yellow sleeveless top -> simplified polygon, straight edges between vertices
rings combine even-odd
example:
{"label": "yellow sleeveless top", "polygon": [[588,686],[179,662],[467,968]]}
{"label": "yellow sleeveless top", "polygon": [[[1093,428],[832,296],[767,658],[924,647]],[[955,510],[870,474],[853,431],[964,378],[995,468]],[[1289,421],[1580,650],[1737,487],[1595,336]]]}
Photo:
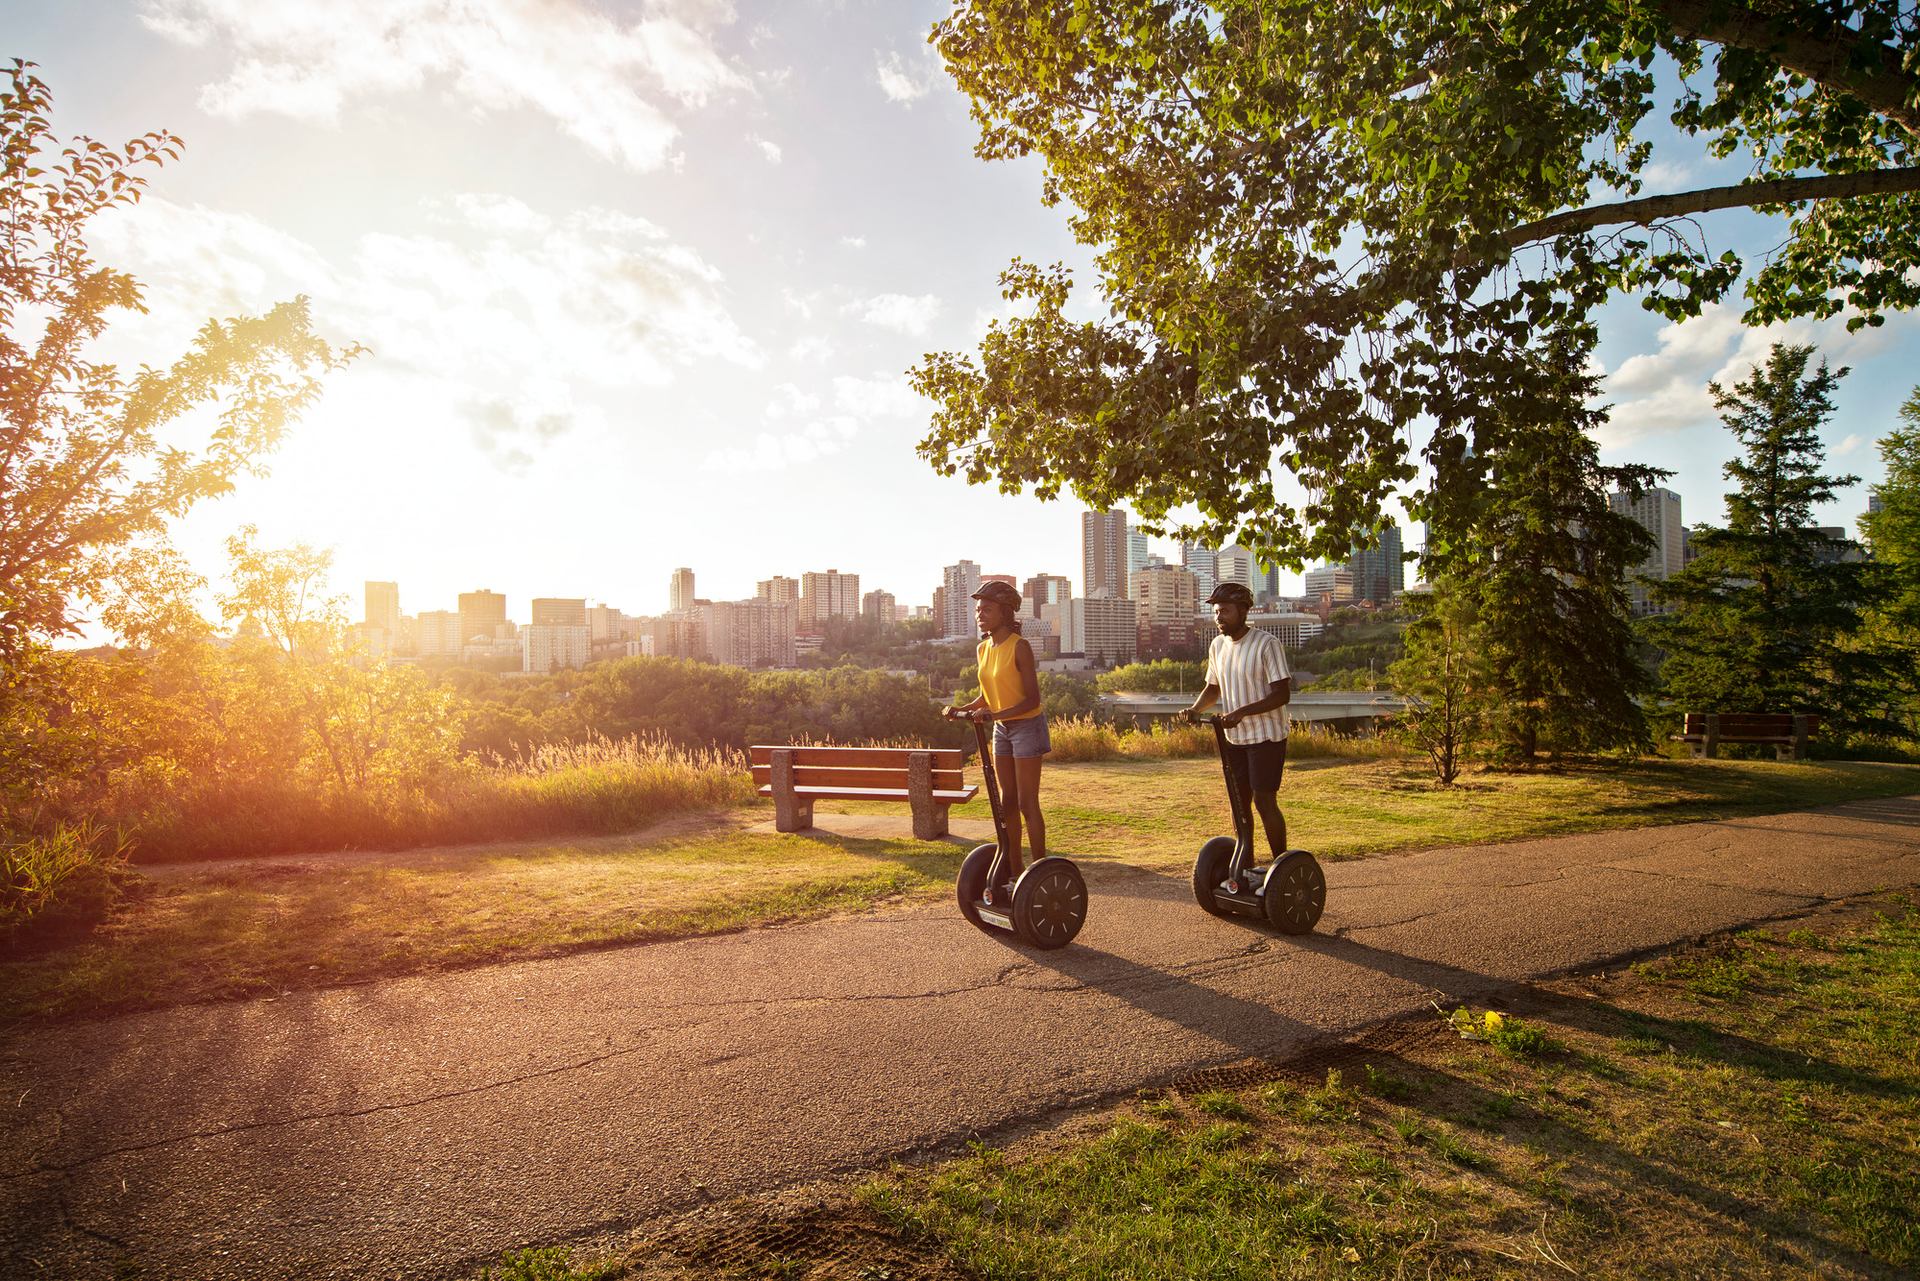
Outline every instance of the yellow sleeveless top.
{"label": "yellow sleeveless top", "polygon": [[[979,685],[990,709],[996,712],[1019,705],[1025,698],[1023,681],[1016,663],[1016,651],[1021,637],[1016,632],[997,645],[990,638],[982,639],[977,646],[977,660]],[[1038,707],[1020,716],[1005,719],[1014,720],[1027,719],[1040,714],[1042,709]]]}

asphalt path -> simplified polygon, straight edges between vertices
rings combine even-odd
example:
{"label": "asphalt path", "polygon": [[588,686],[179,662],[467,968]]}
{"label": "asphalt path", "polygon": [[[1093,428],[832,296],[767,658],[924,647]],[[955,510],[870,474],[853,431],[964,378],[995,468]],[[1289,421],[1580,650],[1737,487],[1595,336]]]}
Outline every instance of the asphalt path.
{"label": "asphalt path", "polygon": [[1217,1064],[1290,1055],[1428,1004],[1482,1000],[1519,981],[1576,969],[1877,888],[1920,884],[1920,797],[1774,816],[1417,853],[1330,865],[1328,911],[1315,935],[1293,940],[1198,911],[1183,877],[1087,860],[1093,910],[1076,944],[1056,953],[1033,952],[964,925],[950,905],[881,911],[803,925],[19,1031],[0,1042],[0,1276],[205,1278],[440,1277],[465,1273],[510,1247],[598,1238],[698,1204],[860,1168]]}

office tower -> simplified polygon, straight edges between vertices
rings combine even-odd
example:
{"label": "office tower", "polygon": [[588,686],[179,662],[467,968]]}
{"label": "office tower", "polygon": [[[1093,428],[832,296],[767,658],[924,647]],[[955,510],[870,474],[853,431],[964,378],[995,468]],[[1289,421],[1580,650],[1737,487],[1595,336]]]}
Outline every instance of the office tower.
{"label": "office tower", "polygon": [[1349,563],[1352,573],[1354,598],[1382,605],[1389,603],[1404,590],[1404,569],[1400,532],[1396,524],[1390,524],[1379,532],[1379,546],[1372,549],[1355,543]]}
{"label": "office tower", "polygon": [[1319,635],[1325,629],[1322,622],[1316,614],[1290,611],[1263,611],[1250,614],[1247,620],[1249,627],[1273,634],[1289,647],[1296,647],[1302,643]]}
{"label": "office tower", "polygon": [[1068,577],[1042,572],[1027,580],[1022,591],[1024,615],[1038,619],[1042,617],[1041,606],[1047,604],[1058,604],[1071,598],[1071,585]]}
{"label": "office tower", "polygon": [[1139,604],[1141,621],[1161,624],[1192,621],[1197,611],[1196,586],[1194,576],[1182,567],[1144,567],[1132,577],[1134,599]]}
{"label": "office tower", "polygon": [[1083,589],[1085,597],[1127,598],[1127,517],[1125,511],[1083,512]]}
{"label": "office tower", "polygon": [[422,658],[459,658],[465,638],[462,633],[461,615],[456,611],[422,611],[415,624],[417,654]]}
{"label": "office tower", "polygon": [[1196,542],[1182,542],[1181,547],[1182,564],[1195,576],[1197,597],[1204,603],[1217,583],[1217,550]]}
{"label": "office tower", "polygon": [[397,639],[401,628],[401,611],[398,585],[394,582],[380,582],[368,581],[364,583],[365,595],[365,621],[368,626],[380,628],[392,639]]}
{"label": "office tower", "polygon": [[694,573],[690,568],[681,567],[674,570],[670,582],[669,609],[674,612],[684,612],[692,609],[695,599]]}
{"label": "office tower", "polygon": [[1129,595],[1131,595],[1131,575],[1147,566],[1151,554],[1148,537],[1144,532],[1130,528],[1127,532],[1127,566],[1129,577]]}
{"label": "office tower", "polygon": [[506,624],[506,597],[483,588],[476,591],[458,594],[458,605],[462,644],[478,639],[488,641],[496,639],[502,624]]}
{"label": "office tower", "polygon": [[1073,602],[1080,613],[1081,651],[1095,665],[1116,666],[1133,661],[1137,653],[1138,633],[1138,606],[1134,600],[1090,597]]}
{"label": "office tower", "polygon": [[1084,654],[1084,608],[1081,598],[1070,598],[1063,601],[1046,603],[1041,608],[1039,620],[1048,630],[1055,640],[1055,654]]}
{"label": "office tower", "polygon": [[861,607],[862,619],[875,621],[888,626],[896,620],[897,604],[894,595],[883,590],[872,590],[863,595]]}
{"label": "office tower", "polygon": [[589,628],[584,620],[578,623],[535,623],[522,630],[522,671],[540,674],[585,668],[590,654],[591,644]]}
{"label": "office tower", "polygon": [[1216,574],[1215,585],[1228,582],[1239,582],[1253,592],[1256,586],[1256,559],[1251,551],[1236,544],[1220,550],[1216,557]]}
{"label": "office tower", "polygon": [[713,602],[703,608],[709,619],[708,644],[713,662],[749,668],[792,667],[796,661],[796,605],[755,599],[730,602]]}
{"label": "office tower", "polygon": [[1636,496],[1626,490],[1608,494],[1609,508],[1617,514],[1628,516],[1643,528],[1653,541],[1645,560],[1628,572],[1629,592],[1634,612],[1641,615],[1665,611],[1666,607],[1657,605],[1650,600],[1646,585],[1650,581],[1662,581],[1680,574],[1686,563],[1686,539],[1680,495],[1670,490],[1651,486]]}
{"label": "office tower", "polygon": [[1304,588],[1306,596],[1311,600],[1317,600],[1324,596],[1335,602],[1352,602],[1356,588],[1353,569],[1347,564],[1330,564],[1306,571]]}
{"label": "office tower", "polygon": [[534,598],[531,603],[531,621],[532,625],[587,626],[587,610],[584,598]]}
{"label": "office tower", "polygon": [[964,559],[945,568],[943,575],[944,598],[943,603],[942,635],[946,637],[965,637],[977,634],[972,595],[979,587],[982,581],[980,568],[977,563]]}
{"label": "office tower", "polygon": [[801,575],[801,594],[798,613],[798,629],[811,635],[822,631],[828,618],[850,619],[858,616],[860,605],[859,574],[841,574],[836,568],[823,572],[808,572]]}
{"label": "office tower", "polygon": [[775,604],[798,604],[801,598],[801,580],[792,577],[776,575],[766,580],[759,580],[756,590],[756,598]]}
{"label": "office tower", "polygon": [[946,607],[946,589],[943,585],[934,589],[929,615],[937,625],[935,634],[941,636],[947,635],[945,630],[947,618]]}

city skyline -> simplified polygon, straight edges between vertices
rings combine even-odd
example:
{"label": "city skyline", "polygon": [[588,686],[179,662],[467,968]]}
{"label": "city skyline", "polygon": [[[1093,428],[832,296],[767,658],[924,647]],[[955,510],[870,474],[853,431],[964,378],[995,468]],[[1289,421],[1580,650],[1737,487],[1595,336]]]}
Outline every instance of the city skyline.
{"label": "city skyline", "polygon": [[[583,0],[549,0],[540,40],[528,39],[526,10],[499,0],[413,6],[376,23],[372,9],[178,0],[18,0],[9,7],[10,52],[36,61],[55,94],[58,131],[116,141],[161,126],[186,138],[185,157],[156,174],[142,204],[99,220],[96,254],[144,282],[150,313],[117,316],[99,355],[130,366],[171,362],[202,323],[308,295],[319,331],[370,351],[333,377],[261,475],[191,512],[174,539],[198,571],[219,583],[227,535],[251,521],[265,545],[333,548],[337,584],[395,580],[438,602],[483,580],[517,600],[555,593],[657,612],[669,571],[698,552],[715,598],[752,596],[770,529],[796,565],[857,565],[863,581],[915,600],[954,552],[1016,574],[1071,571],[1081,509],[936,476],[913,452],[930,414],[903,376],[928,351],[970,349],[990,319],[1006,314],[996,277],[1012,256],[1074,267],[1082,286],[1074,314],[1094,314],[1090,250],[1071,241],[1063,210],[1042,207],[1037,162],[979,162],[966,102],[925,45],[943,3],[724,4],[653,0],[627,12]],[[1834,364],[1853,365],[1825,434],[1832,471],[1882,477],[1872,442],[1891,427],[1920,367],[1920,319],[1903,312],[1853,335],[1833,320],[1745,330],[1729,307],[1672,325],[1623,300],[1598,312],[1603,398],[1614,407],[1602,459],[1677,468],[1671,485],[1698,519],[1719,519],[1722,465],[1736,447],[1713,413],[1708,381],[1736,382],[1776,337],[1814,342]],[[1654,129],[1662,164],[1704,179],[1738,179],[1740,158],[1717,160]],[[1714,243],[1761,251],[1778,237],[1769,219],[1731,212],[1712,221]],[[1850,530],[1867,497],[1849,486],[1820,515]]]}

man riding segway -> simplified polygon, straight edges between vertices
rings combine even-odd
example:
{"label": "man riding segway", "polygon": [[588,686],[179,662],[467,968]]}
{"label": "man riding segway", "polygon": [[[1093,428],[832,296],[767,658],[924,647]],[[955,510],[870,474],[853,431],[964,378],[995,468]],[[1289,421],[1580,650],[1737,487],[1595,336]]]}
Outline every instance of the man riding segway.
{"label": "man riding segway", "polygon": [[1183,715],[1191,723],[1217,702],[1223,708],[1217,722],[1224,733],[1225,763],[1236,776],[1241,804],[1249,799],[1262,824],[1273,859],[1278,862],[1288,850],[1286,823],[1276,798],[1284,773],[1289,725],[1286,707],[1291,697],[1291,676],[1283,644],[1274,635],[1248,627],[1247,617],[1254,600],[1247,586],[1231,581],[1219,584],[1209,596],[1219,633],[1209,647],[1205,687]]}

